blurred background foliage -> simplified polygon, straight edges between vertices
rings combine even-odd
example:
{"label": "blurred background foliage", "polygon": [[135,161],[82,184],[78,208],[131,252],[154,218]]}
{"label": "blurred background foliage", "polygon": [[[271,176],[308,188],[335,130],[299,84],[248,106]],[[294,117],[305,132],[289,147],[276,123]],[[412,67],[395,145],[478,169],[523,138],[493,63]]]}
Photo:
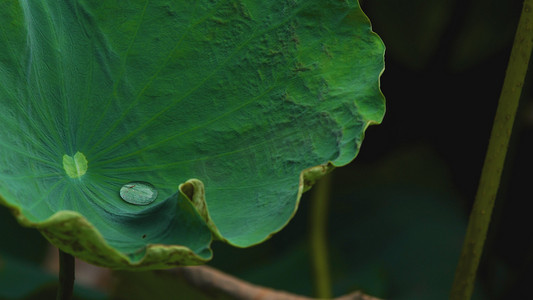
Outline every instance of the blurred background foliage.
{"label": "blurred background foliage", "polygon": [[[386,69],[381,82],[382,90],[387,99],[387,113],[382,125],[369,128],[359,156],[354,162],[333,172],[328,229],[333,288],[336,296],[358,289],[375,296],[390,299],[447,299],[460,250],[470,208],[474,198],[495,111],[522,3],[518,0],[499,1],[495,0],[393,0],[367,1],[361,3],[372,22],[374,30],[381,36],[387,46]],[[528,286],[532,279],[533,247],[530,237],[533,233],[533,219],[524,207],[532,199],[529,187],[533,180],[530,170],[533,166],[533,112],[532,75],[530,70],[524,89],[501,187],[479,272],[475,299],[529,299]],[[309,250],[309,210],[312,190],[303,196],[299,212],[285,229],[263,244],[245,249],[234,248],[220,243],[214,243],[214,259],[209,265],[254,283],[305,295],[314,295]],[[43,269],[47,244],[37,231],[20,227],[5,207],[0,208],[0,299],[32,298],[43,299],[48,294],[52,299],[56,277]],[[104,299],[106,295],[78,286],[76,296],[81,299]]]}

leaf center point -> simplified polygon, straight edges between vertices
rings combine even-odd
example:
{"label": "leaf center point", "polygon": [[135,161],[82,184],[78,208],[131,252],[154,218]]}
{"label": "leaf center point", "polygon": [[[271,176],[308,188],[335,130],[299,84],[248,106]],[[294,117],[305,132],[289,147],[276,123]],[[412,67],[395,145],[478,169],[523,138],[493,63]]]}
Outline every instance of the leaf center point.
{"label": "leaf center point", "polygon": [[63,157],[63,167],[67,175],[72,178],[79,178],[85,174],[87,170],[88,166],[88,162],[84,154],[78,151],[73,157],[66,154]]}

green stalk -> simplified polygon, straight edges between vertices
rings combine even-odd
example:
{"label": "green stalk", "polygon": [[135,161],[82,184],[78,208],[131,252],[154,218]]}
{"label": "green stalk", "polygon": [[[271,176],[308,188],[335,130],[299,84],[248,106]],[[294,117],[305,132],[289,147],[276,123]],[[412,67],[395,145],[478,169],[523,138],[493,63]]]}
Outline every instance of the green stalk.
{"label": "green stalk", "polygon": [[74,277],[75,265],[75,261],[73,256],[60,250],[59,251],[59,262],[60,266],[59,275],[59,283],[57,296],[57,300],[71,300],[73,295]]}
{"label": "green stalk", "polygon": [[317,298],[332,298],[332,292],[330,279],[329,262],[328,245],[326,229],[327,225],[328,205],[330,193],[331,179],[331,175],[326,175],[317,182],[315,186],[311,204],[310,233],[312,264],[313,269],[315,294]]}
{"label": "green stalk", "polygon": [[478,188],[474,204],[470,216],[465,239],[456,272],[450,296],[450,300],[467,300],[471,298],[478,266],[481,256],[494,204],[496,198],[509,142],[519,101],[531,54],[533,43],[533,0],[525,0],[515,37],[493,126]]}

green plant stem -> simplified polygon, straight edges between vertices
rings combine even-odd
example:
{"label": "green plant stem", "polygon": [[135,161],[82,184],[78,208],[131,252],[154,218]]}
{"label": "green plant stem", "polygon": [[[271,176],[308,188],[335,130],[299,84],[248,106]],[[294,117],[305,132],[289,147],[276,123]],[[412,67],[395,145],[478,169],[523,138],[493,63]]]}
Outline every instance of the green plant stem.
{"label": "green plant stem", "polygon": [[523,7],[505,77],[484,163],[474,204],[470,216],[465,239],[456,272],[451,292],[450,299],[455,300],[466,300],[471,298],[478,265],[480,260],[494,204],[496,198],[507,150],[522,89],[528,66],[533,44],[533,0],[526,0]]}
{"label": "green plant stem", "polygon": [[59,251],[59,262],[60,266],[59,273],[59,283],[57,296],[57,300],[71,300],[73,295],[74,277],[75,265],[75,261],[73,256],[60,250]]}
{"label": "green plant stem", "polygon": [[311,207],[310,230],[311,251],[314,280],[315,295],[319,298],[331,298],[332,296],[329,267],[329,260],[327,236],[327,227],[328,205],[330,193],[331,179],[331,175],[326,175],[317,182],[314,188]]}

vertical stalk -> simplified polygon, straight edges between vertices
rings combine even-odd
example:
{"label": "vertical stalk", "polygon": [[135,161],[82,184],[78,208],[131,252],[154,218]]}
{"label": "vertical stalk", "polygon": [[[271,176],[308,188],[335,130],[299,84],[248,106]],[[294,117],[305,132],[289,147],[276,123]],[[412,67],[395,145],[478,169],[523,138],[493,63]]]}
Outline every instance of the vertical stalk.
{"label": "vertical stalk", "polygon": [[484,163],[474,204],[470,216],[462,251],[457,268],[451,292],[450,299],[455,300],[467,300],[471,298],[478,265],[480,260],[497,192],[515,117],[522,89],[528,66],[533,44],[533,0],[525,0],[514,41],[504,81]]}
{"label": "vertical stalk", "polygon": [[59,262],[60,266],[59,275],[59,283],[57,296],[57,300],[71,300],[73,295],[74,277],[75,265],[75,261],[73,256],[60,250],[59,251]]}
{"label": "vertical stalk", "polygon": [[332,298],[332,294],[330,278],[327,233],[327,227],[328,205],[330,195],[331,175],[329,174],[318,180],[315,186],[312,199],[310,221],[310,234],[312,263],[314,279],[315,295],[319,298]]}

